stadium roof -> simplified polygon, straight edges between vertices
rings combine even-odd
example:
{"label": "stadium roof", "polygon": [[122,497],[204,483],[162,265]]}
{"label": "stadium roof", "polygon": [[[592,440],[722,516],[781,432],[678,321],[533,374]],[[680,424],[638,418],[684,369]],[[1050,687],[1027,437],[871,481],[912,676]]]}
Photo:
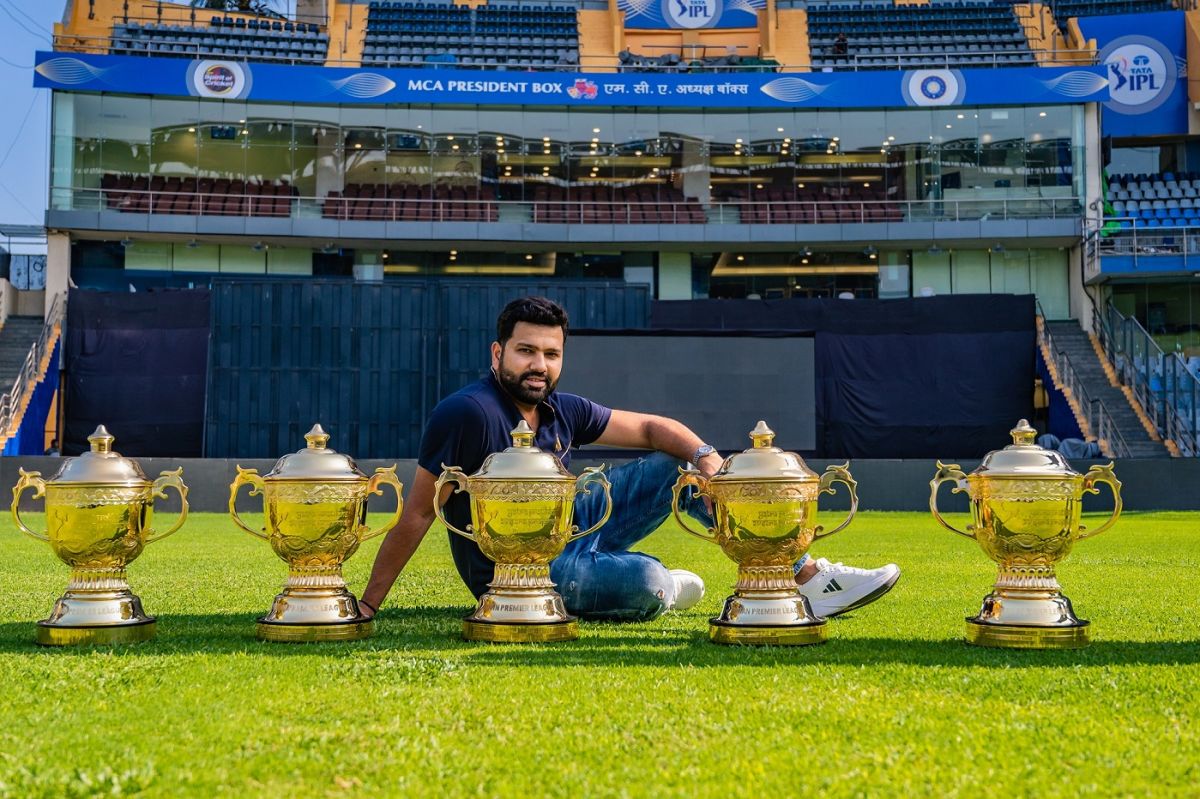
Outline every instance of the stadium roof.
{"label": "stadium roof", "polygon": [[10,238],[43,238],[46,234],[46,227],[38,225],[14,224],[0,222],[0,237]]}

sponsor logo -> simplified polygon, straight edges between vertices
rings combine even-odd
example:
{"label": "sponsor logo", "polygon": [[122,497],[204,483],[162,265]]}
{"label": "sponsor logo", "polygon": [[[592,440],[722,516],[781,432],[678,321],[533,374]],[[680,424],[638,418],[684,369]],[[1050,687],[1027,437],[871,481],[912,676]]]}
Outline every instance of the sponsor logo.
{"label": "sponsor logo", "polygon": [[189,69],[189,87],[191,94],[203,97],[229,99],[242,99],[249,93],[250,82],[248,65],[233,62],[205,60],[193,63]]}
{"label": "sponsor logo", "polygon": [[591,100],[596,99],[598,92],[597,86],[593,81],[585,79],[577,79],[567,90],[567,94],[573,99]]}
{"label": "sponsor logo", "polygon": [[690,29],[708,27],[716,24],[721,14],[720,0],[664,0],[664,17],[668,25],[672,27]]}
{"label": "sponsor logo", "polygon": [[1111,99],[1106,105],[1112,110],[1127,114],[1142,114],[1158,108],[1171,94],[1179,77],[1174,55],[1158,41],[1144,36],[1126,36],[1113,41],[1101,52],[1100,57],[1108,71]]}
{"label": "sponsor logo", "polygon": [[224,65],[215,64],[208,67],[203,73],[201,79],[206,89],[214,94],[224,95],[234,90],[237,85],[237,78],[233,71]]}

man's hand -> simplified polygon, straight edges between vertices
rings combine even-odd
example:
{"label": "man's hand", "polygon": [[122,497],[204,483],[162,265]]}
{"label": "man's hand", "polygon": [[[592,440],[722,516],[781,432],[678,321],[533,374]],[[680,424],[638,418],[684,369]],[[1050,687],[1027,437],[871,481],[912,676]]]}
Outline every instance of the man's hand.
{"label": "man's hand", "polygon": [[[718,453],[713,452],[700,459],[696,467],[706,479],[711,478],[719,469],[723,463],[723,459]],[[714,513],[711,499],[707,494],[701,497],[706,510],[710,516]]]}
{"label": "man's hand", "polygon": [[700,459],[697,466],[700,472],[707,478],[711,478],[719,469],[725,460],[717,453],[713,452]]}

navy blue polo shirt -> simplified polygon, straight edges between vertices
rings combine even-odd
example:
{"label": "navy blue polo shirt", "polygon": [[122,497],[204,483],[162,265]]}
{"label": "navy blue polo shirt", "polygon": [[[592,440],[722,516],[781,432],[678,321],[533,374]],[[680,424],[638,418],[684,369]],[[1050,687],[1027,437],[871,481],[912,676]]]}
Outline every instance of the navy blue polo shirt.
{"label": "navy blue polo shirt", "polygon": [[[477,471],[488,456],[512,446],[511,432],[524,417],[493,374],[489,375],[443,399],[434,409],[426,424],[419,449],[418,465],[437,476],[443,472],[442,465],[457,466],[468,475]],[[535,436],[535,446],[558,457],[565,468],[569,466],[571,449],[592,443],[602,435],[610,419],[611,410],[585,398],[555,391],[538,405],[539,422]],[[450,545],[455,564],[464,582],[476,597],[484,593],[494,574],[494,564],[469,539],[450,533]],[[469,496],[464,492],[452,494],[443,509],[447,520],[462,530],[471,522]]]}

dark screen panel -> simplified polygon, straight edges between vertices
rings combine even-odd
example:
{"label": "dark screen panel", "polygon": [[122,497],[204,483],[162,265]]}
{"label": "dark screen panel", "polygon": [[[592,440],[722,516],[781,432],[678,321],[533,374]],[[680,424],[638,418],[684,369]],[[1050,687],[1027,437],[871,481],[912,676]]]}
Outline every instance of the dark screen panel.
{"label": "dark screen panel", "polygon": [[559,390],[581,395],[612,408],[662,415],[679,420],[724,453],[749,447],[748,433],[759,419],[765,420],[777,434],[776,444],[790,450],[812,450],[816,443],[815,412],[814,341],[807,337],[733,337],[682,335],[571,335],[567,343]]}

